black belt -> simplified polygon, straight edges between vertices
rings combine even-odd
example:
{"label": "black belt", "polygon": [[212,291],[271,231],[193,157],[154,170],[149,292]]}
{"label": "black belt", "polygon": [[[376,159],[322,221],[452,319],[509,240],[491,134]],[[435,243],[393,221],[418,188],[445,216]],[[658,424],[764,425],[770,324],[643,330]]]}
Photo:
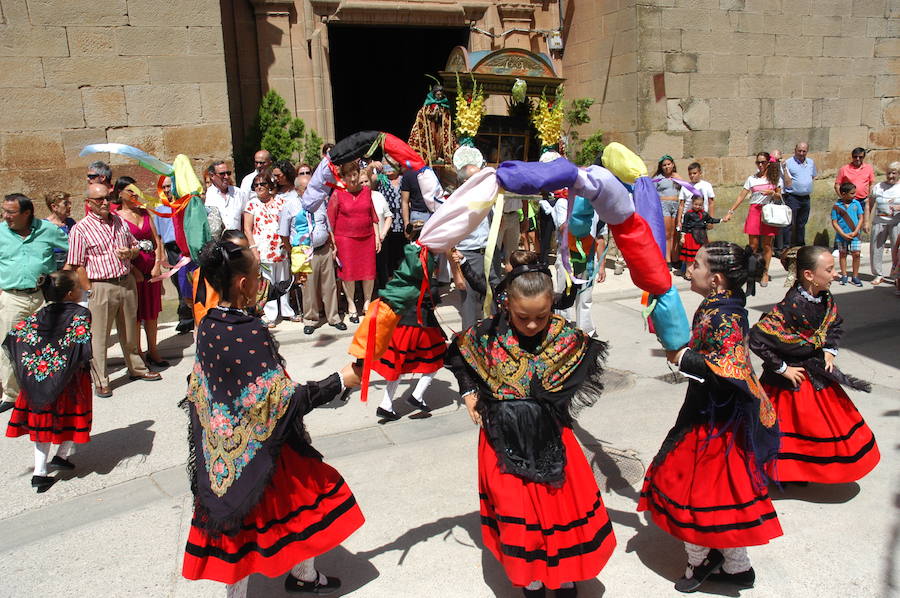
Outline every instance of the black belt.
{"label": "black belt", "polygon": [[485,248],[477,249],[461,249],[457,247],[457,249],[461,252],[479,253],[478,254],[484,255],[486,250]]}
{"label": "black belt", "polygon": [[95,283],[101,283],[120,284],[126,281],[131,274],[125,274],[118,277],[109,278],[105,279],[91,279],[90,282]]}
{"label": "black belt", "polygon": [[4,292],[20,293],[25,294],[32,294],[38,292],[39,289],[35,288],[31,288],[29,289],[4,289]]}

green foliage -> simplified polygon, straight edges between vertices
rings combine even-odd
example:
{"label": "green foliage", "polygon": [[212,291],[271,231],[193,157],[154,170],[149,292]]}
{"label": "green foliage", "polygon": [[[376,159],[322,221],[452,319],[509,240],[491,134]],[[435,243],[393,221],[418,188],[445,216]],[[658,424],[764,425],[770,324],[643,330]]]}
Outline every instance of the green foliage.
{"label": "green foliage", "polygon": [[262,99],[255,119],[245,140],[244,150],[238,160],[238,167],[246,171],[253,170],[252,157],[257,150],[264,149],[271,153],[273,160],[284,159],[305,162],[313,166],[318,163],[323,140],[313,129],[308,127],[302,119],[293,117],[287,107],[283,98],[274,90],[269,90]]}
{"label": "green foliage", "polygon": [[589,165],[593,163],[597,156],[601,154],[606,145],[603,142],[603,132],[598,130],[582,141],[579,142],[575,157],[576,164],[581,165]]}
{"label": "green foliage", "polygon": [[589,109],[596,101],[592,98],[580,98],[572,100],[570,107],[564,111],[564,118],[570,128],[577,127],[590,122],[591,118],[589,114]]}

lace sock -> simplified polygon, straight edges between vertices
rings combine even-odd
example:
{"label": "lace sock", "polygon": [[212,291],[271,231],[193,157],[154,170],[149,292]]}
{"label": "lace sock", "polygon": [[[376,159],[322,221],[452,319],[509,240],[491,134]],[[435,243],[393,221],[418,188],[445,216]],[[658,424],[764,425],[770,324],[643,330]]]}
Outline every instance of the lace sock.
{"label": "lace sock", "polygon": [[74,441],[63,441],[60,445],[55,455],[63,459],[67,459],[76,453]]}
{"label": "lace sock", "polygon": [[48,476],[47,463],[49,455],[50,443],[46,442],[34,442],[34,475],[39,476]]}
{"label": "lace sock", "polygon": [[424,395],[434,378],[435,373],[431,373],[429,374],[423,374],[417,383],[412,393],[413,398],[425,404]]}
{"label": "lace sock", "polygon": [[399,385],[399,378],[396,380],[386,382],[384,398],[379,406],[383,409],[393,412],[393,403],[395,395]]}
{"label": "lace sock", "polygon": [[686,568],[685,577],[690,579],[693,575],[693,568],[700,565],[704,561],[710,550],[709,548],[686,542],[685,543],[685,547],[688,557],[688,567]]}
{"label": "lace sock", "polygon": [[312,582],[318,579],[320,583],[325,583],[321,575],[317,573],[314,563],[314,557],[300,562],[291,569],[291,575],[300,580],[306,582]]}
{"label": "lace sock", "polygon": [[226,584],[226,598],[246,598],[249,579],[249,575],[232,584]]}
{"label": "lace sock", "polygon": [[722,549],[724,560],[721,568],[725,573],[734,574],[748,571],[751,567],[751,563],[746,546],[737,548]]}

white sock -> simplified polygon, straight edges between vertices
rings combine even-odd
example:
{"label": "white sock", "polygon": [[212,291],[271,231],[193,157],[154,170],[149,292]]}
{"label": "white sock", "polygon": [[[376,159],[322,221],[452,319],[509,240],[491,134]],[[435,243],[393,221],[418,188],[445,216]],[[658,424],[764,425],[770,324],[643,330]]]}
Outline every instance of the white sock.
{"label": "white sock", "polygon": [[435,373],[431,373],[429,374],[423,374],[418,381],[412,393],[413,398],[425,404],[424,395],[434,378]]}
{"label": "white sock", "polygon": [[384,397],[380,405],[381,408],[391,412],[393,412],[393,403],[396,392],[399,385],[399,379],[392,381],[387,381],[385,388],[385,392]]}
{"label": "white sock", "polygon": [[568,589],[574,587],[574,582],[565,582],[561,584],[560,589]]}
{"label": "white sock", "polygon": [[686,568],[685,577],[689,578],[693,577],[693,568],[700,565],[707,556],[710,550],[709,548],[686,542],[685,543],[685,547],[688,557],[688,567]]}
{"label": "white sock", "polygon": [[67,459],[76,453],[74,441],[63,441],[60,445],[55,455],[63,459]]}
{"label": "white sock", "polygon": [[525,586],[525,589],[530,590],[537,590],[543,587],[543,583],[541,581],[537,580],[536,580]]}
{"label": "white sock", "polygon": [[306,582],[311,582],[319,579],[321,583],[326,583],[327,581],[322,581],[320,574],[317,573],[314,563],[314,556],[301,562],[294,566],[291,570],[291,575],[300,580]]}
{"label": "white sock", "polygon": [[748,571],[751,567],[751,563],[746,547],[722,549],[724,560],[721,568],[725,573],[734,574]]}
{"label": "white sock", "polygon": [[46,442],[34,442],[34,475],[39,476],[47,476],[47,463],[49,455],[50,443]]}
{"label": "white sock", "polygon": [[226,598],[246,598],[249,579],[249,575],[232,584],[226,584]]}

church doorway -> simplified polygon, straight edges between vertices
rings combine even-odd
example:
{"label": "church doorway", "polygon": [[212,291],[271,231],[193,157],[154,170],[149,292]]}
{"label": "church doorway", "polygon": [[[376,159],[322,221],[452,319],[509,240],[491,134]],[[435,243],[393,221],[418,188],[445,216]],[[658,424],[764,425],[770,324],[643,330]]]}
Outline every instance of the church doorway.
{"label": "church doorway", "polygon": [[328,30],[335,136],[337,140],[360,130],[377,130],[391,133],[404,140],[408,139],[417,111],[422,105],[428,90],[434,81],[425,74],[435,75],[445,67],[448,55],[454,46],[468,46],[469,29],[464,27],[389,27],[329,24]]}

